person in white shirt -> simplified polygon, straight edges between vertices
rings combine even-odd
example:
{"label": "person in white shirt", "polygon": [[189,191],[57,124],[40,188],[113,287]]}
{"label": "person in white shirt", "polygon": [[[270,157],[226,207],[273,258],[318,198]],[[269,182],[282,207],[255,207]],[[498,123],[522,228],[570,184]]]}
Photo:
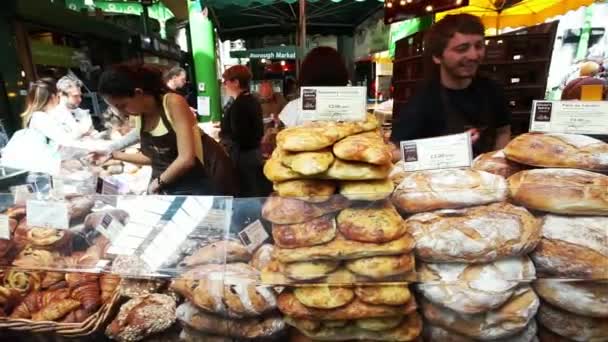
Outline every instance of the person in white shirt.
{"label": "person in white shirt", "polygon": [[[349,82],[349,75],[344,60],[338,51],[330,47],[322,46],[313,49],[308,53],[302,63],[300,75],[299,85],[316,87],[325,86],[346,86]],[[302,124],[300,116],[300,99],[298,98],[289,102],[283,109],[279,115],[279,119],[284,123],[286,127],[290,127]]]}
{"label": "person in white shirt", "polygon": [[57,88],[59,96],[59,104],[50,113],[60,124],[64,126],[71,136],[77,138],[88,135],[94,132],[91,116],[88,111],[79,108],[82,101],[82,81],[69,76],[63,76],[57,83]]}

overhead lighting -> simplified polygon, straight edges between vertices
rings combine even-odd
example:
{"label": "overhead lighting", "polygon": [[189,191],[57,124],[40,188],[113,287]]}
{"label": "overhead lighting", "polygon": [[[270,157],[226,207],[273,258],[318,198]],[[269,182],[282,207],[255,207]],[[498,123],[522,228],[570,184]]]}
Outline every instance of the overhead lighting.
{"label": "overhead lighting", "polygon": [[462,0],[456,0],[456,5],[461,5],[462,4]]}
{"label": "overhead lighting", "polygon": [[406,4],[406,0],[401,0],[400,3],[401,6],[405,6]]}
{"label": "overhead lighting", "polygon": [[412,0],[406,0],[407,3],[411,3],[414,1]]}
{"label": "overhead lighting", "polygon": [[392,2],[388,2],[387,5],[388,8],[392,8],[393,6]]}
{"label": "overhead lighting", "polygon": [[281,66],[285,66],[286,65],[286,61],[284,60],[283,60],[280,62]]}
{"label": "overhead lighting", "polygon": [[427,6],[426,6],[425,10],[428,12],[432,12],[433,10],[433,6],[429,5]]}
{"label": "overhead lighting", "polygon": [[265,63],[268,61],[265,59],[261,59],[261,63]]}

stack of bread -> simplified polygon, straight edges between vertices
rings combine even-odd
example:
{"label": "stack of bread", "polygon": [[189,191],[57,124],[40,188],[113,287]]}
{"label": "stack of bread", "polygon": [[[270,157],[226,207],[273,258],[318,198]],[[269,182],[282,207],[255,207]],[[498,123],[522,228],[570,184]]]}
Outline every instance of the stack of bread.
{"label": "stack of bread", "polygon": [[259,271],[252,266],[263,263],[264,253],[256,253],[254,259],[243,245],[233,240],[223,240],[202,247],[192,255],[184,260],[180,265],[189,269],[171,282],[171,289],[186,298],[186,302],[177,307],[176,316],[184,328],[182,338],[188,340],[200,340],[205,341],[217,338],[245,340],[276,337],[284,330],[285,324],[277,309],[277,299],[274,290],[270,287],[259,285]]}
{"label": "stack of bread", "polygon": [[515,138],[504,150],[506,157],[515,162],[538,168],[517,173],[508,179],[511,200],[538,212],[542,222],[540,243],[531,256],[539,272],[534,288],[542,300],[537,319],[541,326],[539,335],[540,341],[608,341],[608,176],[604,175],[608,170],[608,144],[586,136],[567,134],[547,134],[529,133]]}
{"label": "stack of bread", "polygon": [[533,318],[540,303],[529,283],[535,276],[535,267],[527,255],[534,249],[540,238],[540,223],[527,209],[506,202],[508,190],[506,181],[503,176],[473,169],[442,169],[407,173],[392,176],[400,181],[392,197],[393,203],[407,218],[406,222],[407,228],[416,241],[417,268],[419,281],[418,288],[423,315],[426,319],[425,336],[429,341],[469,341],[482,340],[533,341],[536,334],[536,326]]}
{"label": "stack of bread", "polygon": [[392,182],[388,178],[391,166],[391,149],[383,140],[378,130],[380,124],[372,115],[364,122],[317,122],[304,126],[288,128],[277,135],[277,147],[264,169],[266,176],[273,182],[276,193],[267,200],[262,209],[262,217],[272,223],[272,234],[276,248],[273,261],[263,270],[262,281],[272,284],[290,284],[302,282],[345,284],[386,281],[402,281],[411,277],[414,270],[413,239],[407,232],[402,219],[388,198],[393,190]]}
{"label": "stack of bread", "polygon": [[292,326],[308,338],[314,341],[338,341],[359,340],[382,341],[412,341],[417,339],[422,330],[422,320],[416,312],[416,303],[406,284],[397,284],[393,285],[371,285],[343,286],[320,285],[297,287],[285,290],[278,297],[278,307],[285,316],[286,323]]}

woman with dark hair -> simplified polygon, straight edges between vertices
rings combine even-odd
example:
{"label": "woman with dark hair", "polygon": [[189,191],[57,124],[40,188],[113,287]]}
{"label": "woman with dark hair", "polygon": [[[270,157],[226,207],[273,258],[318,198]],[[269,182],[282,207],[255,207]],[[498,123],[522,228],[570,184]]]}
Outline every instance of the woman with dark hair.
{"label": "woman with dark hair", "polygon": [[[330,47],[323,46],[312,49],[306,56],[302,63],[300,73],[300,86],[312,86],[316,87],[325,86],[347,86],[349,79],[348,72],[344,60],[337,50]],[[301,123],[299,108],[300,104],[299,98],[289,102],[283,109],[278,118],[288,127],[297,125]]]}
{"label": "woman with dark hair", "polygon": [[148,193],[153,194],[159,193],[177,195],[233,195],[236,191],[234,175],[231,163],[228,157],[217,143],[199,129],[186,101],[182,96],[168,91],[159,70],[141,65],[117,65],[106,71],[101,75],[98,92],[103,96],[107,103],[119,112],[136,118],[136,130],[140,133],[141,152],[136,154],[120,152],[112,152],[111,157],[118,160],[152,166],[152,179],[148,188]]}

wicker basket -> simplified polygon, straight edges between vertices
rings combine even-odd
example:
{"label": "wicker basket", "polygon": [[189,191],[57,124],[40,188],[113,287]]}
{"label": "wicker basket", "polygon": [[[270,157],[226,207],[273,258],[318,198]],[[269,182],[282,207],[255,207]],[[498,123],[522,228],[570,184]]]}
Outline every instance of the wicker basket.
{"label": "wicker basket", "polygon": [[84,321],[80,323],[60,323],[52,321],[34,321],[27,319],[13,319],[6,317],[0,317],[0,329],[8,329],[16,331],[25,331],[35,333],[52,333],[67,337],[78,337],[92,334],[108,323],[113,317],[113,313],[115,313],[118,306],[120,297],[116,290],[111,300],[103,304],[97,312],[89,317]]}

